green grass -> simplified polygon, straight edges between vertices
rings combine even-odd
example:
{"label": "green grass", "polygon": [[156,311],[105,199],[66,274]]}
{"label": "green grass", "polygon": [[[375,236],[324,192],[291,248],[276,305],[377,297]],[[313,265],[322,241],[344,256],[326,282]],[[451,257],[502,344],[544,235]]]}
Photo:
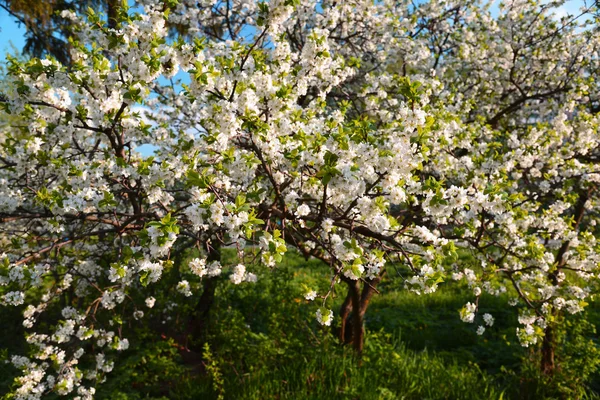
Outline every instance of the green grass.
{"label": "green grass", "polygon": [[[146,324],[124,326],[124,333],[131,343],[104,384],[98,386],[98,399],[452,399],[480,399],[597,398],[593,389],[600,386],[598,377],[593,375],[587,380],[566,378],[558,385],[549,383],[536,375],[536,352],[518,346],[515,335],[516,311],[506,305],[506,298],[483,297],[480,302],[481,311],[493,314],[496,319],[494,326],[487,329],[483,337],[476,335],[474,325],[461,322],[457,311],[473,297],[467,288],[452,283],[430,295],[419,296],[401,289],[402,281],[395,275],[388,276],[379,288],[381,293],[374,297],[366,317],[367,336],[363,358],[358,361],[352,349],[340,345],[327,328],[319,326],[313,318],[317,305],[303,300],[304,285],[324,291],[330,280],[328,267],[314,260],[307,261],[292,253],[288,255],[281,266],[272,271],[260,267],[259,281],[255,284],[232,285],[224,276],[219,283],[209,325],[208,350],[195,340],[189,342],[190,351],[182,350],[183,333],[197,297],[176,299],[178,306],[170,313],[171,321],[163,325],[164,314],[147,315]],[[578,359],[585,365],[590,346],[582,337],[590,337],[591,324],[567,350],[573,355],[570,366]],[[0,331],[0,357],[17,350],[21,328]],[[5,393],[15,373],[9,366],[0,362],[0,396]],[[590,313],[593,322],[600,322],[600,307],[592,303]],[[154,294],[160,303],[167,298],[173,300],[172,294],[157,289]],[[337,293],[333,306],[336,311],[346,293]],[[0,318],[7,318],[12,309],[0,309]],[[233,252],[225,252],[224,259],[235,262]],[[12,320],[18,321],[18,316],[10,314]],[[169,284],[166,276],[162,284]]]}

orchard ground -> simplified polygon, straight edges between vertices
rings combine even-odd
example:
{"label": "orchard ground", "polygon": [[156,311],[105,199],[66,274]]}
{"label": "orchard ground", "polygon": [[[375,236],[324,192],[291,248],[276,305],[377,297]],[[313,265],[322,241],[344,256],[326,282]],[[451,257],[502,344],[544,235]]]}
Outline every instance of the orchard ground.
{"label": "orchard ground", "polygon": [[[595,330],[600,324],[600,303],[591,303],[587,321],[580,319],[567,326],[560,344],[563,357],[559,362],[559,375],[552,385],[539,376],[539,356],[534,350],[521,347],[514,334],[517,315],[505,306],[507,299],[488,296],[481,297],[481,311],[495,315],[495,323],[480,336],[476,332],[476,325],[463,323],[459,317],[459,310],[472,294],[464,284],[445,282],[443,291],[419,296],[402,288],[402,270],[390,269],[366,316],[367,331],[364,356],[359,364],[351,347],[341,345],[327,327],[320,326],[312,317],[315,308],[303,298],[304,285],[321,288],[329,284],[328,267],[315,260],[306,260],[291,252],[280,266],[271,271],[263,270],[257,283],[235,286],[225,278],[220,281],[210,319],[209,337],[202,353],[186,350],[184,322],[193,308],[193,297],[168,298],[166,294],[154,293],[158,303],[174,301],[171,314],[149,314],[146,324],[125,324],[122,328],[132,343],[104,384],[98,386],[98,399],[466,399],[600,398],[600,374],[588,372],[600,359],[595,343]],[[0,332],[0,353],[5,361],[9,354],[24,353],[23,333],[17,324],[8,324]],[[4,399],[18,371],[7,362],[0,364],[0,393]],[[22,311],[17,308],[1,308],[0,321],[18,320]],[[229,262],[234,262],[235,253],[226,251],[223,256]],[[336,306],[340,306],[344,293],[337,295]]]}

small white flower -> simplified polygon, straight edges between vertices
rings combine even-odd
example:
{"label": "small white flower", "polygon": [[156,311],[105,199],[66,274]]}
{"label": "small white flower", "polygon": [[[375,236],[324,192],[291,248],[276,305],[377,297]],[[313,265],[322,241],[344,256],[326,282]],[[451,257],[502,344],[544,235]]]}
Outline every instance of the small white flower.
{"label": "small white flower", "polygon": [[485,313],[483,316],[484,321],[486,324],[486,325],[490,327],[493,326],[494,322],[494,319],[492,315],[488,313]]}
{"label": "small white flower", "polygon": [[558,309],[562,309],[565,305],[566,303],[565,299],[561,297],[558,297],[553,300],[553,302],[554,306]]}
{"label": "small white flower", "polygon": [[462,279],[464,275],[463,274],[462,272],[456,272],[452,273],[452,279],[457,281]]}
{"label": "small white flower", "polygon": [[145,303],[148,308],[153,308],[153,307],[155,304],[156,299],[153,297],[149,297],[145,299]]}
{"label": "small white flower", "polygon": [[311,301],[315,299],[317,295],[317,292],[313,290],[311,290],[304,295],[305,299]]}
{"label": "small white flower", "polygon": [[232,283],[236,284],[236,285],[241,283],[244,280],[246,269],[245,265],[239,264],[233,268],[233,272],[231,276],[230,274],[230,279]]}
{"label": "small white flower", "polygon": [[124,338],[117,341],[116,350],[119,351],[127,350],[129,347],[129,343],[128,339]]}
{"label": "small white flower", "polygon": [[475,316],[475,312],[477,308],[478,307],[474,304],[469,302],[463,308],[460,312],[460,316],[462,321],[465,322],[470,323],[474,322]]}
{"label": "small white flower", "polygon": [[308,205],[304,204],[303,204],[299,206],[296,212],[296,215],[300,217],[308,215],[310,212],[310,208]]}
{"label": "small white flower", "polygon": [[331,229],[332,231],[334,225],[333,224],[334,221],[332,219],[326,218],[328,219],[324,219],[321,225],[324,231],[327,233],[331,232]]}
{"label": "small white flower", "polygon": [[482,336],[485,331],[486,330],[484,326],[479,326],[477,329],[477,334]]}
{"label": "small white flower", "polygon": [[319,308],[316,312],[316,317],[318,322],[322,325],[326,326],[330,326],[333,319],[333,312],[332,310],[324,309]]}
{"label": "small white flower", "polygon": [[202,277],[208,272],[206,266],[206,260],[198,258],[196,258],[191,261],[190,260],[189,266],[193,273],[200,277]]}
{"label": "small white flower", "polygon": [[179,292],[187,297],[191,296],[192,294],[189,283],[187,280],[183,280],[179,282],[177,286],[177,289]]}
{"label": "small white flower", "polygon": [[[17,306],[23,304],[25,300],[25,295],[23,292],[17,291],[7,292],[3,297],[3,299],[5,303],[10,305]],[[2,303],[1,301],[0,304]]]}

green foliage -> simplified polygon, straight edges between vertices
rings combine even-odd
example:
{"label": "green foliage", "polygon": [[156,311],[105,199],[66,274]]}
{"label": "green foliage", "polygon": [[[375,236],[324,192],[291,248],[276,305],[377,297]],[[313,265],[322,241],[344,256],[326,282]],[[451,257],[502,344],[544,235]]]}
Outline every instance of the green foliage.
{"label": "green foliage", "polygon": [[197,371],[183,364],[178,345],[173,339],[167,338],[149,330],[141,329],[137,333],[136,338],[123,360],[116,364],[115,370],[110,374],[105,384],[99,386],[97,399],[119,399],[126,400],[149,399],[158,400],[178,398],[193,398],[196,394],[210,391],[210,380],[198,379]]}
{"label": "green foliage", "polygon": [[211,353],[209,344],[205,342],[202,355],[205,361],[206,368],[207,374],[210,378],[212,382],[212,386],[213,390],[217,393],[217,400],[223,400],[225,391],[224,388],[224,381],[220,370],[218,361],[213,358],[213,354]]}
{"label": "green foliage", "polygon": [[584,317],[586,315],[579,315],[573,318],[565,320],[563,324],[556,324],[557,334],[555,362],[557,366],[554,376],[548,376],[540,374],[540,367],[541,359],[539,351],[530,351],[524,358],[519,376],[513,371],[505,371],[510,381],[517,384],[513,386],[513,396],[525,399],[537,399],[541,398],[556,399],[575,399],[600,398],[597,391],[593,391],[591,387],[597,388],[600,363],[600,352],[597,342],[596,326]]}

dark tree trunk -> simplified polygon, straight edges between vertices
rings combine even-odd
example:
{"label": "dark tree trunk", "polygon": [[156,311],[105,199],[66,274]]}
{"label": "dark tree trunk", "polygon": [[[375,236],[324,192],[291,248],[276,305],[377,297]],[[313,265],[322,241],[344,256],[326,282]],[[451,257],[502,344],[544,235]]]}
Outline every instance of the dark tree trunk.
{"label": "dark tree trunk", "polygon": [[543,339],[541,351],[541,370],[544,375],[551,376],[554,374],[556,366],[555,363],[555,330],[552,325],[548,325],[545,330],[545,334]]}
{"label": "dark tree trunk", "polygon": [[346,279],[345,281],[348,286],[348,292],[340,310],[341,326],[337,336],[343,344],[351,344],[358,355],[362,354],[364,346],[364,318],[372,297],[376,291],[376,287],[382,278],[382,275],[374,279],[365,281],[361,290],[360,281]]}
{"label": "dark tree trunk", "polygon": [[340,313],[341,325],[339,331],[335,333],[341,343],[352,343],[352,325],[349,319],[350,314],[352,310],[352,296],[349,288],[347,295],[340,309]]}
{"label": "dark tree trunk", "polygon": [[[555,360],[556,334],[555,326],[550,324],[546,327],[542,344],[541,353],[541,362],[540,367],[543,374],[547,376],[553,376],[557,368]],[[595,188],[591,187],[580,192],[577,202],[573,211],[574,229],[578,230],[586,210],[586,204],[592,193]],[[571,241],[564,241],[556,256],[556,269],[547,276],[554,286],[561,286],[557,277],[562,268],[565,267],[567,262],[565,256],[568,252],[571,246]],[[555,309],[552,314],[555,319],[558,315],[559,311]]]}
{"label": "dark tree trunk", "polygon": [[195,309],[195,313],[193,321],[193,327],[194,339],[199,339],[203,342],[206,338],[207,331],[211,309],[214,302],[216,287],[216,279],[205,279],[203,282],[203,292]]}
{"label": "dark tree trunk", "polygon": [[364,328],[363,324],[364,320],[364,313],[362,310],[362,304],[360,290],[360,285],[358,281],[355,281],[349,285],[352,296],[352,325],[353,337],[352,344],[354,349],[359,356],[362,354],[364,343]]}
{"label": "dark tree trunk", "polygon": [[[210,312],[214,303],[217,282],[216,278],[205,278],[203,281],[203,292],[196,306],[193,318],[191,322],[191,329],[194,341],[200,343],[200,348],[206,340],[210,316]],[[220,261],[221,255],[219,247],[212,247],[208,249],[207,263],[214,261]]]}

